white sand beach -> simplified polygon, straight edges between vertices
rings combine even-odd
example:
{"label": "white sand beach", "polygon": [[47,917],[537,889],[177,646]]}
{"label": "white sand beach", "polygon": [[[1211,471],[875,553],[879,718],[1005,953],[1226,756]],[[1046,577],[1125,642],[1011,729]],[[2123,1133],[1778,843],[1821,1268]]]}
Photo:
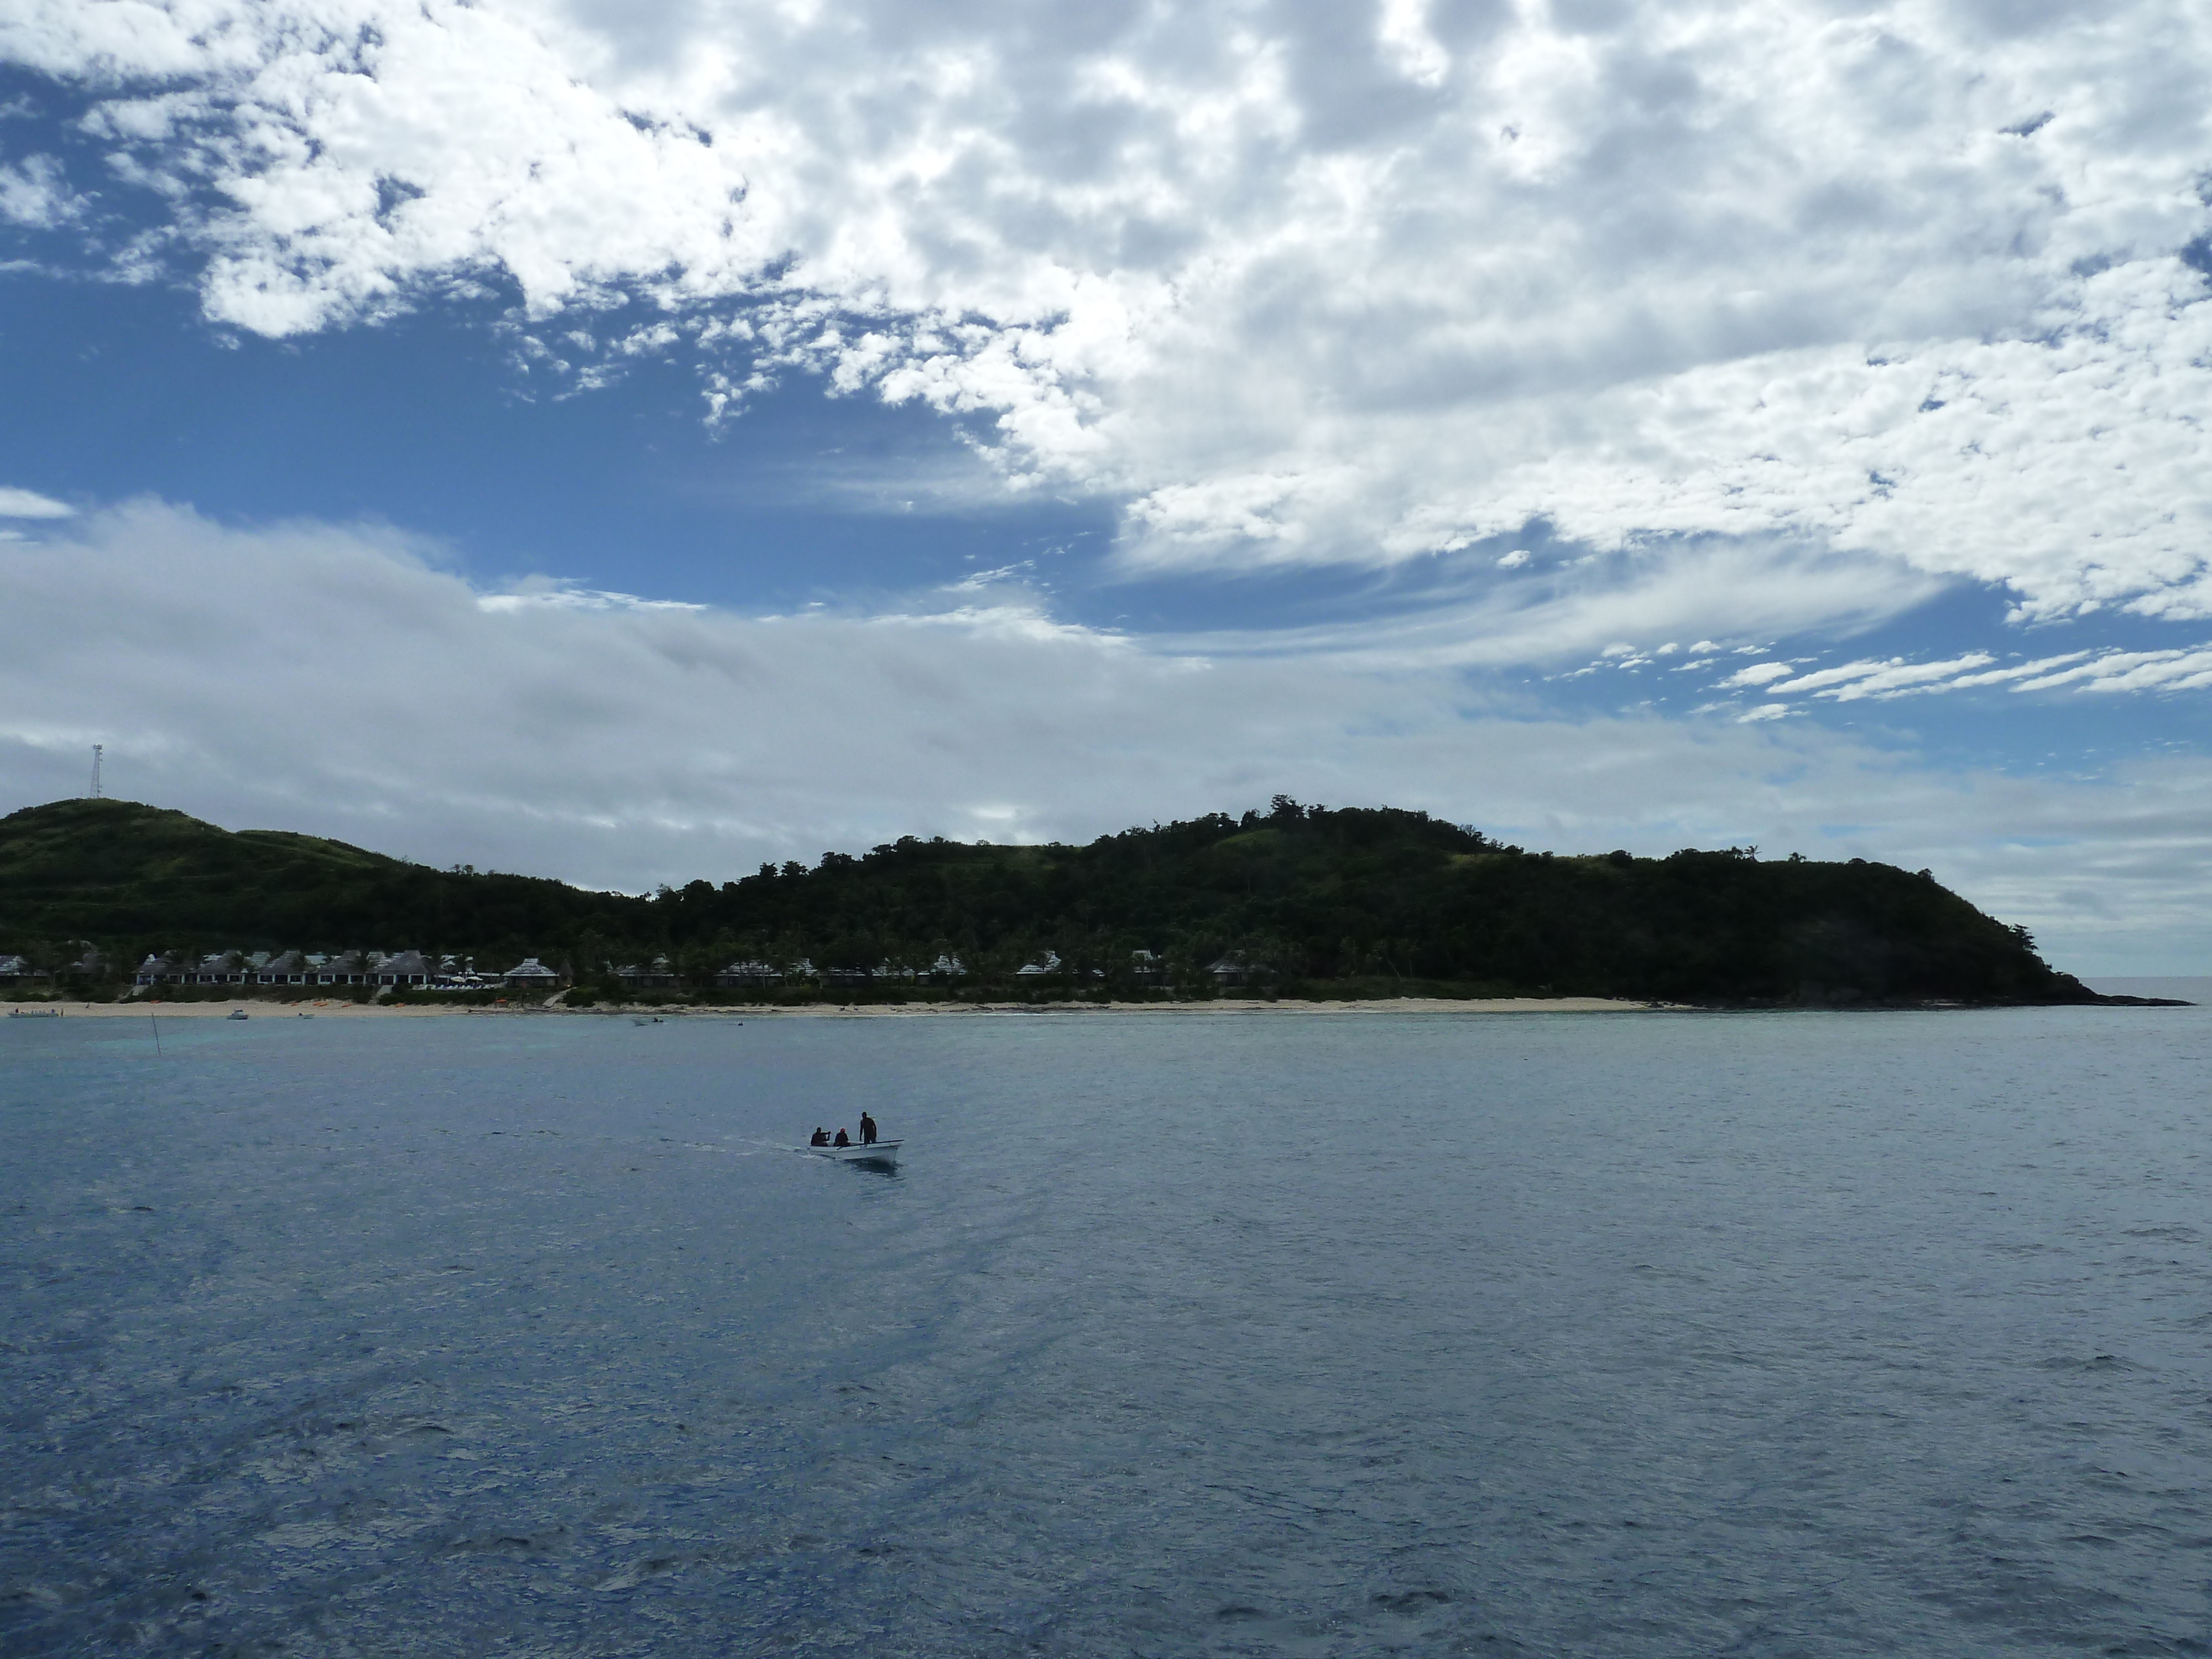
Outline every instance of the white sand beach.
{"label": "white sand beach", "polygon": [[15,1004],[27,1014],[57,1009],[64,1018],[224,1019],[240,1008],[252,1018],[289,1019],[304,1015],[352,1020],[530,1017],[689,1019],[895,1018],[1002,1017],[1065,1018],[1137,1015],[1159,1016],[1561,1013],[1650,1012],[1671,1006],[1662,1003],[1585,997],[1513,998],[1473,1000],[1406,997],[1351,1001],[1231,1000],[1176,1002],[1058,1003],[936,1003],[723,1006],[607,1006],[578,1009],[532,1000],[497,1007],[361,1004],[341,1000],[285,1003],[259,1001]]}

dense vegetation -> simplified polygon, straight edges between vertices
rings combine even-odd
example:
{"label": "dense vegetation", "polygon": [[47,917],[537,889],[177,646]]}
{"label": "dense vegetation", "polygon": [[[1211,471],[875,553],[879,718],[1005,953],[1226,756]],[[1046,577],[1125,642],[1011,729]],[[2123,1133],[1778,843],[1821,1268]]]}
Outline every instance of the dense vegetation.
{"label": "dense vegetation", "polygon": [[645,926],[652,907],[641,899],[582,891],[556,880],[423,867],[330,840],[276,831],[230,832],[176,811],[115,800],[66,799],[0,817],[0,950],[58,959],[71,940],[91,941],[112,957],[134,963],[148,952],[422,946],[477,949],[494,956],[568,939],[592,926],[615,933]]}
{"label": "dense vegetation", "polygon": [[1024,981],[1030,992],[1137,992],[1132,952],[1151,950],[1168,964],[1155,988],[1211,990],[1210,966],[1226,957],[1252,963],[1255,981],[1281,994],[1550,992],[1701,1001],[2075,1000],[2089,994],[2039,960],[2026,932],[1998,923],[1922,873],[1866,862],[1761,861],[1745,850],[1682,851],[1663,859],[1528,854],[1417,811],[1307,807],[1279,797],[1271,810],[1128,830],[1083,846],[999,847],[906,838],[859,857],[830,853],[812,869],[793,862],[719,885],[702,880],[648,897],[587,892],[551,880],[418,866],[333,842],[273,832],[229,833],[175,812],[114,801],[62,801],[0,818],[0,948],[64,960],[70,940],[92,940],[122,962],[151,951],[380,947],[475,954],[490,967],[534,953],[593,981],[609,963],[663,953],[695,982],[739,957],[853,969],[959,958],[970,988],[1009,984],[1017,967],[1058,954],[1056,971]]}

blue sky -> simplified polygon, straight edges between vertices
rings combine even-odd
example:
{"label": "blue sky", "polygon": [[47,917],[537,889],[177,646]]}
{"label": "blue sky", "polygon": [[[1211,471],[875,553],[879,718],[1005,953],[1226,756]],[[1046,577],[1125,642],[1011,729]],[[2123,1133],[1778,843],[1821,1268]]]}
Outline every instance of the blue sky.
{"label": "blue sky", "polygon": [[2087,973],[2211,968],[2212,684],[2209,44],[2184,5],[1584,4],[1026,8],[335,0],[18,0],[0,23],[0,808],[77,789],[89,744],[106,743],[116,788],[233,823],[315,830],[428,860],[532,869],[632,890],[903,834],[1073,838],[1269,796],[1413,805],[1563,850],[1734,843],[1926,866]]}

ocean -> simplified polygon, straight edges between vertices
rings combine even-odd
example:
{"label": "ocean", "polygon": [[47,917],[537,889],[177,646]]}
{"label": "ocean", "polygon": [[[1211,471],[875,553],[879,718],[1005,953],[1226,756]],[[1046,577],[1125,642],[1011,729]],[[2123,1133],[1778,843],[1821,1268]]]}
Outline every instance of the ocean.
{"label": "ocean", "polygon": [[[959,1017],[192,1021],[75,1020],[0,1022],[0,1650],[10,1656],[1444,1655],[1543,1656],[2206,1654],[2212,1637],[2212,1008],[1929,1012]],[[906,1149],[889,1176],[793,1152],[814,1126],[853,1127],[866,1107]]]}

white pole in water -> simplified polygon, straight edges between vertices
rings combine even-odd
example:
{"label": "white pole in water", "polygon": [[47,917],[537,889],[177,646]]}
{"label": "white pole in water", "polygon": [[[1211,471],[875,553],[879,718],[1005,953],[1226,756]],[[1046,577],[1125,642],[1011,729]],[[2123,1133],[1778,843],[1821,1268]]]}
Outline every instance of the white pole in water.
{"label": "white pole in water", "polygon": [[105,744],[95,744],[93,747],[93,765],[91,781],[90,798],[95,799],[102,799],[101,769]]}

